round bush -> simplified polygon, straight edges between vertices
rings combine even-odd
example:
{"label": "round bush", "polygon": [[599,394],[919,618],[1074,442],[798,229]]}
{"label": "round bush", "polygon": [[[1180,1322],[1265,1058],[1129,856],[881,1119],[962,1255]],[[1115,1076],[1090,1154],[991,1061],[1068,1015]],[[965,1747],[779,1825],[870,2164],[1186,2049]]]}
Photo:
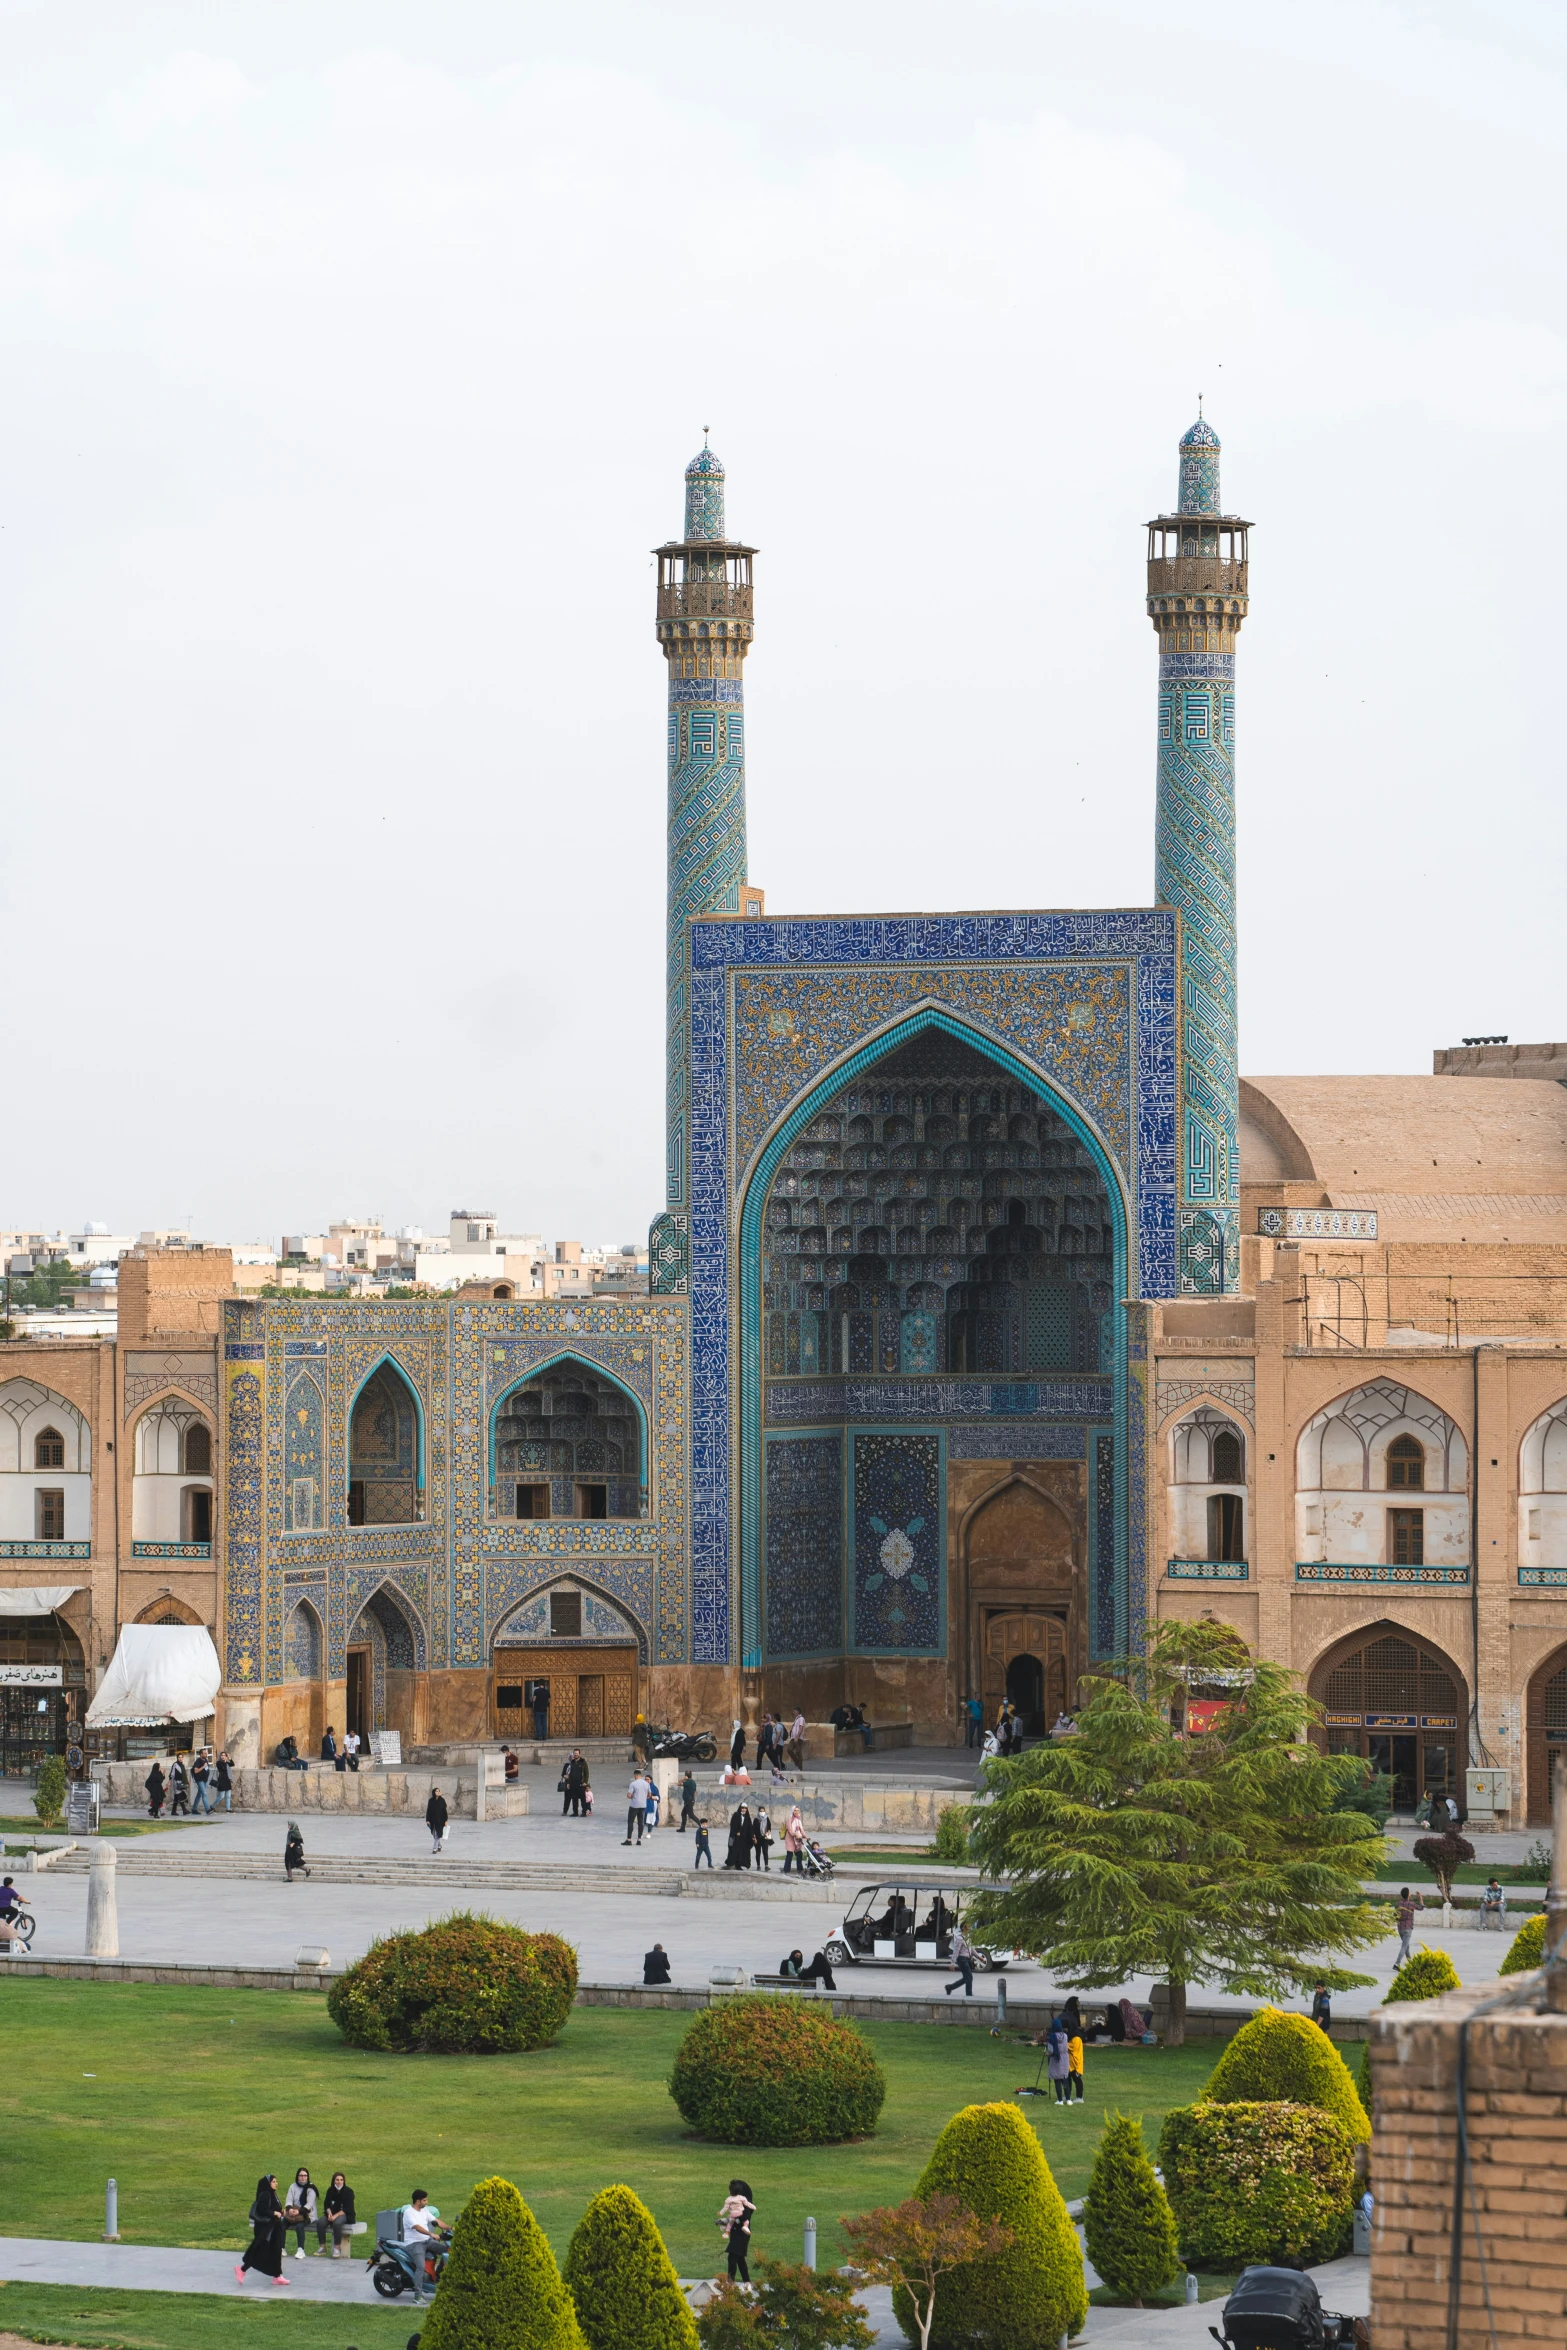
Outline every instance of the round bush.
{"label": "round bush", "polygon": [[1315,2107],[1281,2102],[1201,2103],[1169,2112],[1160,2137],[1160,2168],[1174,2213],[1182,2252],[1190,2265],[1222,2269],[1300,2259],[1313,2262],[1332,2258],[1347,2249],[1352,2234],[1353,2146],[1341,2120]]}
{"label": "round bush", "polygon": [[1534,1970],[1543,1964],[1544,1953],[1543,1937],[1546,1920],[1543,1912],[1526,1920],[1517,1933],[1498,1973],[1504,1975]]}
{"label": "round bush", "polygon": [[1333,2043],[1310,2018],[1264,2006],[1228,2043],[1205,2088],[1204,2100],[1217,2103],[1287,2102],[1312,2106],[1336,2115],[1354,2142],[1370,2139],[1371,2126],[1353,2076]]}
{"label": "round bush", "polygon": [[651,2212],[629,2187],[613,2184],[592,2198],[570,2242],[563,2273],[589,2350],[698,2350],[696,2325]]}
{"label": "round bush", "polygon": [[792,2146],[829,2143],[872,2134],[886,2094],[885,2076],[859,2029],[800,1999],[754,1995],[728,2000],[697,2014],[677,2053],[668,2087],[684,2119],[700,2137],[728,2144]]}
{"label": "round bush", "polygon": [[420,2350],[587,2350],[571,2302],[545,2234],[514,2185],[499,2176],[479,2181],[456,2223],[449,2259],[438,2284],[435,2300],[419,2332]]}
{"label": "round bush", "polygon": [[1460,1979],[1450,1957],[1444,1952],[1422,1947],[1397,1970],[1382,2004],[1431,1998],[1460,1987]]}
{"label": "round bush", "polygon": [[[952,2194],[981,2218],[998,2218],[1012,2233],[1012,2242],[1000,2253],[957,2267],[941,2280],[930,2342],[931,2350],[1055,2350],[1062,2336],[1080,2331],[1088,2309],[1082,2254],[1073,2226],[1033,2128],[1011,2104],[989,2103],[962,2108],[943,2129],[915,2190],[920,2199]],[[893,2311],[911,2341],[919,2339],[910,2295],[895,2288]]]}
{"label": "round bush", "polygon": [[335,1981],[328,1995],[328,2012],[351,2045],[392,2052],[497,2053],[536,2049],[552,2042],[570,2013],[577,1982],[576,1955],[570,1945],[551,1933],[533,1934],[483,1915],[461,1912],[423,1929],[383,1938]]}

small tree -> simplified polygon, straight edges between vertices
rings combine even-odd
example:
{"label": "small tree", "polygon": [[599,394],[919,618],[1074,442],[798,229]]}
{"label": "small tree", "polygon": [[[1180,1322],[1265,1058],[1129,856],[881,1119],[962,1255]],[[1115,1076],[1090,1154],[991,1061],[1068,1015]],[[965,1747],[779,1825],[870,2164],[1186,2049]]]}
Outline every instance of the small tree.
{"label": "small tree", "polygon": [[924,2200],[912,2196],[896,2207],[883,2207],[840,2222],[851,2247],[854,2268],[869,2282],[889,2284],[909,2296],[922,2350],[928,2350],[938,2282],[943,2275],[966,2263],[1002,2252],[1012,2241],[1011,2231],[996,2219],[982,2220],[953,2194],[942,2194]]}
{"label": "small tree", "polygon": [[1414,1859],[1431,1869],[1444,1902],[1450,1900],[1453,1882],[1459,1866],[1473,1863],[1475,1856],[1474,1847],[1469,1840],[1448,1829],[1437,1835],[1417,1839],[1413,1847]]}
{"label": "small tree", "polygon": [[[1387,1849],[1364,1813],[1334,1809],[1340,1792],[1362,1779],[1360,1758],[1326,1756],[1307,1740],[1307,1726],[1320,1714],[1291,1671],[1249,1655],[1232,1630],[1214,1622],[1149,1623],[1146,1650],[1088,1681],[1075,1736],[987,1766],[992,1801],[976,1813],[972,1839],[980,1867],[1011,1886],[976,1903],[976,1935],[1043,1959],[1059,1982],[1093,1989],[1146,1973],[1169,1983],[1169,2044],[1184,2042],[1187,1984],[1205,1976],[1232,1994],[1264,1996],[1365,1985],[1374,1978],[1322,1963],[1318,1954],[1367,1948],[1386,1932],[1386,1907],[1364,1898],[1363,1879],[1376,1873]],[[1188,1688],[1235,1672],[1247,1672],[1206,1731],[1188,1735],[1182,1727]]]}
{"label": "small tree", "polygon": [[722,2280],[696,2322],[702,2350],[873,2350],[875,2338],[855,2298],[856,2285],[851,2278],[763,2258],[755,2263],[756,2288],[749,2294],[730,2280]]}
{"label": "small tree", "polygon": [[1143,2144],[1141,2119],[1117,2114],[1108,2117],[1096,2155],[1083,2213],[1088,2259],[1116,2293],[1140,2308],[1147,2295],[1172,2282],[1181,2272],[1176,2226],[1170,2204]]}
{"label": "small tree", "polygon": [[651,2211],[629,2187],[613,2184],[593,2197],[570,2241],[563,2276],[589,2350],[696,2350],[697,2329]]}
{"label": "small tree", "polygon": [[451,2250],[430,2311],[420,2332],[421,2350],[585,2350],[583,2338],[548,2240],[515,2186],[498,2176],[477,2183],[455,2226]]}
{"label": "small tree", "polygon": [[45,1832],[54,1832],[66,1808],[67,1782],[64,1760],[57,1754],[50,1754],[43,1761],[38,1772],[33,1800],[35,1813]]}
{"label": "small tree", "polygon": [[933,1858],[944,1865],[967,1866],[971,1860],[970,1837],[974,1806],[955,1803],[943,1810],[938,1819],[930,1851]]}

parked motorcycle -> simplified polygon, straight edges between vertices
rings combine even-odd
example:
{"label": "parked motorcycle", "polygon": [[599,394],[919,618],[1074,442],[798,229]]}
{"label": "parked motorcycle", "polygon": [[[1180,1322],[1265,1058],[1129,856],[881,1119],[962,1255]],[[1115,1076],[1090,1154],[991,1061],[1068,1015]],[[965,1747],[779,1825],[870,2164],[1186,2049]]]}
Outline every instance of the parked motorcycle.
{"label": "parked motorcycle", "polygon": [[375,2289],[382,2297],[393,2299],[410,2290],[416,2299],[432,2297],[449,2251],[450,2231],[406,2243],[392,2239],[380,2239],[366,2267]]}
{"label": "parked motorcycle", "polygon": [[655,1758],[673,1759],[682,1762],[710,1762],[716,1759],[718,1751],[716,1740],[710,1732],[690,1733],[666,1728],[653,1731],[652,1753]]}

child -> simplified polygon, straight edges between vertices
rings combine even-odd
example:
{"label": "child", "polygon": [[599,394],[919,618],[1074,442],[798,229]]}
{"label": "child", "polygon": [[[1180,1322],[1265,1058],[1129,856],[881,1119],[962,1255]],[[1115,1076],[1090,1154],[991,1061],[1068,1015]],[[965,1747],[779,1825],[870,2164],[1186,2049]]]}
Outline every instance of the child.
{"label": "child", "polygon": [[705,1857],[710,1870],[714,1867],[707,1819],[703,1817],[696,1820],[696,1831],[695,1852],[693,1866],[698,1868]]}
{"label": "child", "polygon": [[1068,2036],[1067,2055],[1068,2072],[1066,2102],[1082,2103],[1084,2099],[1084,2043],[1079,2033]]}

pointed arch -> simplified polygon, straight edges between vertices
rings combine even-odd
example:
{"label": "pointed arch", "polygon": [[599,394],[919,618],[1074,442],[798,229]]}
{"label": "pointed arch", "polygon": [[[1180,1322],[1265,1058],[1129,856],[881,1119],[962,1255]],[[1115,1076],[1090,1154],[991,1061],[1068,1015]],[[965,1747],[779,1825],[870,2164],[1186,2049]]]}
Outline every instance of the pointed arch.
{"label": "pointed arch", "polygon": [[426,1447],[424,1406],[416,1380],[390,1349],[383,1351],[358,1380],[348,1400],[347,1493],[349,1525],[404,1523],[420,1520],[424,1513]]}
{"label": "pointed arch", "polygon": [[308,1596],[300,1595],[290,1601],[284,1619],[283,1657],[285,1680],[297,1682],[316,1682],[322,1678],[325,1654],[325,1629],[322,1615]]}
{"label": "pointed arch", "polygon": [[385,1640],[387,1668],[394,1670],[425,1671],[427,1664],[427,1638],[422,1618],[407,1596],[390,1576],[383,1576],[361,1591],[356,1601],[348,1640],[353,1643],[358,1627],[368,1619],[378,1626]]}
{"label": "pointed arch", "polygon": [[1542,1658],[1529,1679],[1525,1692],[1524,1719],[1526,1817],[1530,1825],[1548,1825],[1552,1817],[1552,1776],[1556,1758],[1567,1751],[1567,1643],[1562,1643]]}
{"label": "pointed arch", "polygon": [[31,1474],[35,1467],[34,1444],[36,1437],[51,1428],[62,1437],[65,1455],[63,1469],[66,1474],[91,1472],[91,1430],[84,1413],[66,1397],[23,1375],[0,1380],[0,1474],[10,1471]]}
{"label": "pointed arch", "polygon": [[638,1447],[638,1482],[645,1493],[649,1482],[649,1415],[643,1399],[614,1370],[574,1348],[561,1347],[514,1378],[495,1398],[490,1408],[488,1432],[488,1482],[492,1488],[496,1481],[496,1426],[506,1402],[520,1391],[564,1365],[570,1365],[614,1387],[625,1398],[635,1415]]}

